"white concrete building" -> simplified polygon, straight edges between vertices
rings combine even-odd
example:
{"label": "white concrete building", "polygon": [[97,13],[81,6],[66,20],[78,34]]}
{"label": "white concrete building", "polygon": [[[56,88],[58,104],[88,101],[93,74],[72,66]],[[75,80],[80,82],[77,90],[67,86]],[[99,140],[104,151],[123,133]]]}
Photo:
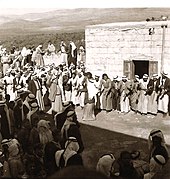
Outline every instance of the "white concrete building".
{"label": "white concrete building", "polygon": [[107,73],[109,76],[111,78],[116,75],[120,76],[125,75],[129,78],[133,78],[136,73],[141,77],[146,73],[149,75],[156,73],[160,74],[163,70],[170,73],[170,21],[150,21],[148,22],[128,22],[118,23],[102,24],[90,26],[87,26],[85,30],[86,50],[86,62],[87,70],[93,72],[93,74],[100,73],[100,74]]}

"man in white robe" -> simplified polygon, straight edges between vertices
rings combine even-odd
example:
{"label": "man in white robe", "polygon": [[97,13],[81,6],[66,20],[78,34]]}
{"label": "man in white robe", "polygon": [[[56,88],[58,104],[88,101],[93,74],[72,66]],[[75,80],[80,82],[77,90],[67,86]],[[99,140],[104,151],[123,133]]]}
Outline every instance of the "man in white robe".
{"label": "man in white robe", "polygon": [[4,82],[6,90],[5,92],[7,92],[5,93],[10,95],[10,101],[14,101],[15,97],[16,99],[16,94],[14,90],[14,76],[9,73],[11,72],[7,72],[6,76],[4,78]]}
{"label": "man in white robe", "polygon": [[95,75],[95,81],[94,82],[96,94],[95,97],[95,108],[97,109],[101,109],[101,105],[100,107],[101,103],[100,96],[100,76],[99,75]]}
{"label": "man in white robe", "polygon": [[74,105],[78,105],[79,104],[79,100],[77,94],[77,90],[76,85],[77,87],[78,75],[77,77],[76,73],[72,73],[71,84],[72,82],[72,92],[71,101],[72,101]]}
{"label": "man in white robe", "polygon": [[61,63],[62,64],[66,64],[66,66],[68,66],[67,55],[66,48],[66,44],[63,42],[61,42],[60,47],[60,51],[59,51],[61,54],[61,58],[60,56],[61,60],[60,59]]}
{"label": "man in white robe", "polygon": [[158,80],[157,87],[159,92],[157,93],[159,93],[158,100],[158,111],[163,113],[166,117],[166,115],[169,111],[169,115],[170,113],[169,99],[170,93],[170,79],[168,77],[168,73],[164,72],[163,73],[162,71],[161,76]]}
{"label": "man in white robe", "polygon": [[147,93],[147,87],[149,80],[149,78],[147,74],[144,74],[143,77],[139,82],[139,91],[140,89],[138,100],[138,113],[139,111],[142,115],[146,115],[148,111],[148,97],[146,91]]}
{"label": "man in white robe", "polygon": [[80,73],[78,73],[77,87],[75,88],[78,90],[78,94],[77,95],[79,98],[80,107],[83,109],[85,104],[84,102],[85,98],[85,93],[87,90],[85,88],[85,82],[84,84],[85,80],[85,77],[82,72]]}
{"label": "man in white robe", "polygon": [[1,58],[1,61],[3,65],[3,74],[5,77],[6,72],[9,70],[10,66],[10,60],[9,56],[5,50]]}

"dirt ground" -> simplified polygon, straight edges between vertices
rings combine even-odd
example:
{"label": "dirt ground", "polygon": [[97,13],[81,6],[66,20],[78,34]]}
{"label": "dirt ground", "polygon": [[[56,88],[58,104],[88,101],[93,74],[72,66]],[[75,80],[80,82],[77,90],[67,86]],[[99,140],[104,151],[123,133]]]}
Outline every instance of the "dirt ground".
{"label": "dirt ground", "polygon": [[[115,158],[119,157],[121,151],[126,150],[131,151],[136,150],[140,151],[141,154],[139,158],[148,162],[148,148],[147,139],[150,131],[154,128],[158,128],[162,130],[165,136],[165,139],[168,144],[170,144],[170,133],[169,129],[170,121],[170,117],[168,116],[164,118],[159,113],[157,117],[149,116],[142,116],[131,112],[127,114],[121,114],[115,111],[107,114],[103,111],[97,115],[95,121],[82,121],[83,110],[77,107],[76,111],[81,124],[81,128],[82,137],[84,142],[85,148],[83,155],[84,164],[86,167],[94,169],[96,166],[97,162],[101,155],[108,153],[114,154]],[[164,166],[161,179],[170,179],[170,170],[169,172],[170,165],[170,161]],[[167,147],[170,149],[170,146]]]}

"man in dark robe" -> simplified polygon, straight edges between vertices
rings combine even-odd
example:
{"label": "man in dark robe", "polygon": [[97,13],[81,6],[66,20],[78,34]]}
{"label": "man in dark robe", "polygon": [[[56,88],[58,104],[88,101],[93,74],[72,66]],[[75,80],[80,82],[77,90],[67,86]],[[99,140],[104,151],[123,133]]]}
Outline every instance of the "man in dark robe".
{"label": "man in dark robe", "polygon": [[20,74],[18,74],[20,73],[16,74],[14,79],[13,82],[13,91],[15,92],[20,86],[19,87],[20,78]]}
{"label": "man in dark robe", "polygon": [[23,150],[23,154],[24,153],[28,152],[29,148],[28,147],[29,143],[29,139],[31,128],[31,127],[30,123],[28,119],[26,119],[22,122],[22,126],[20,130],[18,131],[17,138],[19,142],[20,143]]}
{"label": "man in dark robe", "polygon": [[42,83],[41,79],[40,79],[35,75],[37,74],[33,75],[31,80],[29,82],[28,90],[32,92],[31,93],[35,95],[39,106],[39,109],[43,111],[44,109],[45,111],[45,108],[43,98],[42,87]]}
{"label": "man in dark robe", "polygon": [[10,124],[8,111],[7,107],[5,103],[5,101],[0,101],[0,131],[3,139],[9,139],[11,137],[10,134]]}
{"label": "man in dark robe", "polygon": [[113,96],[113,101],[112,106],[113,104],[112,108],[113,106],[113,110],[118,110],[118,102],[119,104],[118,95],[118,76],[116,76],[113,78],[112,85],[112,89],[111,89]]}
{"label": "man in dark robe", "polygon": [[65,101],[71,101],[71,92],[72,86],[69,76],[68,72],[67,75],[66,73],[63,77],[63,88],[64,96],[65,98],[64,97]]}
{"label": "man in dark robe", "polygon": [[32,92],[31,93],[35,95],[36,96],[37,89],[34,81],[35,77],[34,75],[36,75],[35,73],[33,76],[32,74],[31,80],[29,80],[28,86],[28,90]]}
{"label": "man in dark robe", "polygon": [[37,143],[37,144],[33,146],[33,154],[31,155],[27,155],[25,158],[25,169],[28,176],[28,178],[36,178],[38,179],[43,178],[41,179],[46,178],[46,171],[44,166],[43,157],[44,154],[43,149],[43,145],[39,143]]}
{"label": "man in dark robe", "polygon": [[30,46],[27,50],[27,55],[25,61],[26,65],[27,63],[31,65],[32,65],[32,60],[31,62],[32,58],[32,53],[33,53],[31,48]]}
{"label": "man in dark robe", "polygon": [[23,104],[23,103],[20,97],[18,97],[18,99],[17,97],[15,101],[16,103],[14,107],[14,121],[16,130],[17,132],[20,128],[21,130],[22,122],[24,119]]}
{"label": "man in dark robe", "polygon": [[62,130],[61,129],[63,126],[67,118],[67,113],[72,110],[74,110],[75,107],[74,104],[73,104],[70,102],[66,102],[64,103],[63,104],[63,108],[62,112],[58,113],[54,116],[54,120],[56,125],[56,127],[58,130]]}
{"label": "man in dark robe", "polygon": [[34,95],[30,93],[29,95],[28,93],[28,95],[23,102],[23,108],[24,116],[26,116],[29,112],[31,109],[31,104],[35,102],[36,102],[36,100],[35,95]]}
{"label": "man in dark robe", "polygon": [[[31,124],[33,125],[35,119],[38,119],[39,121],[42,120],[51,121],[49,122],[55,121],[53,119],[53,115],[52,115],[40,110],[41,111],[37,110],[36,112],[31,115]],[[53,123],[52,126],[54,125]]]}
{"label": "man in dark robe", "polygon": [[84,148],[84,145],[82,140],[81,135],[79,128],[80,126],[77,122],[76,115],[75,111],[69,111],[67,114],[67,118],[61,130],[62,139],[61,144],[62,147],[64,147],[65,143],[68,139],[70,137],[74,137],[76,138],[79,145],[79,148],[78,153],[79,153],[83,152]]}

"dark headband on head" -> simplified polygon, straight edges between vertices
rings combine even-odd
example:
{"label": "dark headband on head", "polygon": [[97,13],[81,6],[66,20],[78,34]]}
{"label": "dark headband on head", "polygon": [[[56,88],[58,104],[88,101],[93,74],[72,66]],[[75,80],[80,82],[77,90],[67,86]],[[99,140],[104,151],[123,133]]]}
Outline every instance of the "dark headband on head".
{"label": "dark headband on head", "polygon": [[165,163],[162,163],[159,159],[158,161],[158,157],[157,159],[155,155],[154,157],[153,157],[156,162],[160,165],[165,165]]}
{"label": "dark headband on head", "polygon": [[152,136],[157,133],[161,132],[162,134],[162,131],[161,130],[157,130],[155,131],[150,133],[150,136]]}

